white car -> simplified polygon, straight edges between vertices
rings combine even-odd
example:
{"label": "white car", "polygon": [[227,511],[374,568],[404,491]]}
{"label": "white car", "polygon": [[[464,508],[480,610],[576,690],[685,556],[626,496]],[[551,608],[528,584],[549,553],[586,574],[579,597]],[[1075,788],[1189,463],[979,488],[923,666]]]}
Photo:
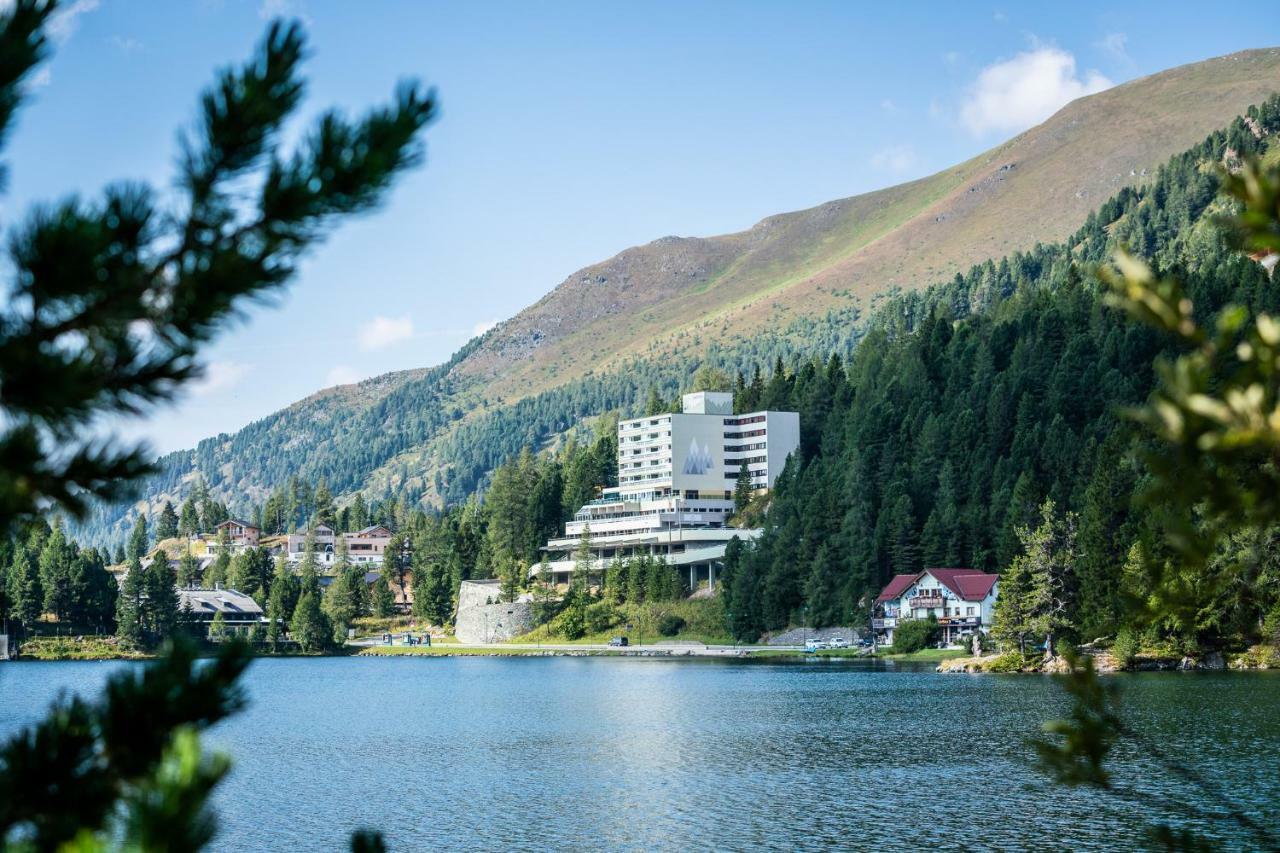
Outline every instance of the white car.
{"label": "white car", "polygon": [[814,652],[828,648],[828,646],[826,642],[819,640],[808,640],[805,644],[805,650],[808,652]]}
{"label": "white car", "polygon": [[845,649],[849,648],[849,641],[843,637],[839,636],[832,638],[829,642],[831,648],[836,649]]}

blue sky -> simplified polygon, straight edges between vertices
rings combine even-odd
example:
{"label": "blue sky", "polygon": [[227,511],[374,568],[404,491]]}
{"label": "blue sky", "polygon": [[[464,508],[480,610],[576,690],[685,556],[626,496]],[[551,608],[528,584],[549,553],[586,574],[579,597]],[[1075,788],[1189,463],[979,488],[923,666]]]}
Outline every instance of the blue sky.
{"label": "blue sky", "polygon": [[428,163],[401,183],[383,210],[345,226],[306,261],[299,279],[276,305],[255,307],[208,351],[209,375],[178,403],[125,428],[162,451],[191,446],[203,436],[233,430],[330,384],[443,361],[474,333],[532,303],[574,271],[628,247],[670,234],[707,235],[740,230],[763,217],[926,175],[966,158],[1033,124],[1073,97],[1176,65],[1242,49],[1280,44],[1280,22],[1271,3],[1239,3],[1228,17],[1206,13],[1204,3],[1086,3],[1033,5],[692,2],[688,3],[531,3],[321,2],[317,0],[66,0],[55,58],[40,75],[5,157],[12,175],[0,209],[6,228],[34,203],[76,192],[89,196],[120,177],[167,185],[172,178],[176,131],[192,122],[197,94],[218,68],[246,57],[272,15],[302,18],[312,38],[307,115],[334,104],[354,111],[388,97],[396,80],[414,76],[437,87],[443,112],[428,134]]}

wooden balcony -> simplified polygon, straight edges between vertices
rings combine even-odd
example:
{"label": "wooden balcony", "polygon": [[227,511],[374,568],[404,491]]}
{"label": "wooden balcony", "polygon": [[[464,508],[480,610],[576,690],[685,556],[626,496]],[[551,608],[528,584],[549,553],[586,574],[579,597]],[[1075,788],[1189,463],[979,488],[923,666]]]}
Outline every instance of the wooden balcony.
{"label": "wooden balcony", "polygon": [[944,600],[941,595],[920,595],[908,599],[908,606],[913,609],[920,608],[942,608]]}

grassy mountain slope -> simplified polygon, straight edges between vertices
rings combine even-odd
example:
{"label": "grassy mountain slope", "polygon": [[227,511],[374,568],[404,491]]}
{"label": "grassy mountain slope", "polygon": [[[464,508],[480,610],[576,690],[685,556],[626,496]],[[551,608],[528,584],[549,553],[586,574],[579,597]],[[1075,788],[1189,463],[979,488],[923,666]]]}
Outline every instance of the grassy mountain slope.
{"label": "grassy mountain slope", "polygon": [[537,391],[591,371],[609,370],[627,356],[680,351],[680,337],[696,330],[701,343],[750,334],[800,314],[817,314],[842,305],[868,309],[876,297],[896,288],[917,289],[952,277],[978,262],[1066,237],[1102,201],[1124,186],[1142,181],[1146,173],[1280,88],[1280,49],[1241,52],[1153,75],[1071,103],[1044,123],[965,163],[910,183],[769,218],[746,231],[716,238],[665,238],[577,272],[539,302],[501,325],[458,367],[460,373],[485,379],[496,394]]}
{"label": "grassy mountain slope", "polygon": [[[1280,88],[1280,48],[1234,54],[1152,75],[1069,104],[1046,122],[975,158],[920,180],[766,219],[740,233],[708,238],[667,237],[575,272],[541,300],[468,344],[447,363],[427,370],[403,371],[319,393],[230,435],[219,436],[162,460],[162,472],[145,485],[145,506],[180,494],[197,470],[221,498],[243,511],[291,475],[327,480],[336,493],[399,491],[431,500],[464,496],[494,464],[526,444],[538,443],[603,410],[634,405],[639,392],[650,383],[674,389],[696,362],[709,358],[726,364],[780,354],[845,348],[856,338],[858,323],[886,295],[947,280],[977,263],[1068,236],[1097,205],[1123,186],[1141,182],[1165,161]],[[85,533],[114,542],[127,522],[120,508],[102,508]]]}

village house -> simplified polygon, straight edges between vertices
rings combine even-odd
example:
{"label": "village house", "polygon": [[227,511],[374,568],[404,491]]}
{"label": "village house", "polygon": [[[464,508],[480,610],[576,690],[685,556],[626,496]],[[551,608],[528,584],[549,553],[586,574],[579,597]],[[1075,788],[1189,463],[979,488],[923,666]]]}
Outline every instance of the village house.
{"label": "village house", "polygon": [[945,646],[961,645],[976,632],[989,633],[998,591],[998,575],[985,573],[975,569],[950,569],[930,568],[918,573],[897,575],[885,586],[876,600],[873,613],[872,628],[877,644],[892,645],[894,629],[906,620],[936,618]]}
{"label": "village house", "polygon": [[[386,547],[393,535],[391,530],[383,525],[372,525],[355,532],[343,534],[342,538],[347,547],[349,562],[359,564],[381,564]],[[336,548],[338,536],[331,527],[321,524],[314,529],[315,548],[317,565],[322,568],[332,567],[336,558]],[[300,563],[305,555],[307,536],[306,532],[290,534],[284,538],[283,545],[286,559],[292,563]]]}
{"label": "village house", "polygon": [[263,610],[249,595],[230,589],[193,589],[179,588],[178,593],[180,610],[192,623],[192,629],[207,637],[217,615],[221,613],[227,636],[236,634],[247,635],[257,625],[265,623]]}
{"label": "village house", "polygon": [[239,546],[256,547],[260,538],[261,531],[259,527],[238,519],[228,519],[215,526],[215,536],[220,535],[225,531],[227,539],[232,545]]}

